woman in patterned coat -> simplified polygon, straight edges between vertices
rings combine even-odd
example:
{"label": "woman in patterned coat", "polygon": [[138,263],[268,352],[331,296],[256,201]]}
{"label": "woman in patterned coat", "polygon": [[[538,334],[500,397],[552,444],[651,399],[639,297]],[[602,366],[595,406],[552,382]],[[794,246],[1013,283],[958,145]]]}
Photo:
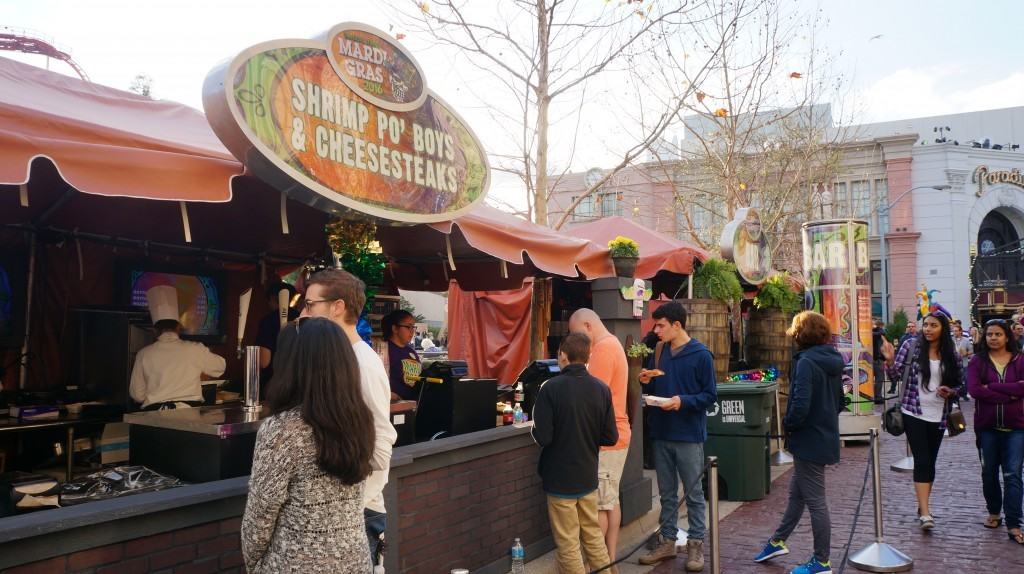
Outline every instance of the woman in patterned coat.
{"label": "woman in patterned coat", "polygon": [[272,415],[263,421],[257,436],[248,497],[241,530],[242,548],[247,571],[253,574],[265,573],[316,572],[364,574],[372,571],[363,518],[363,481],[371,472],[370,462],[374,439],[374,427],[362,397],[357,362],[351,345],[337,325],[326,319],[310,318],[285,326],[279,338],[295,338],[294,343],[278,347],[295,351],[278,355],[280,371],[276,370],[269,390],[268,403]]}

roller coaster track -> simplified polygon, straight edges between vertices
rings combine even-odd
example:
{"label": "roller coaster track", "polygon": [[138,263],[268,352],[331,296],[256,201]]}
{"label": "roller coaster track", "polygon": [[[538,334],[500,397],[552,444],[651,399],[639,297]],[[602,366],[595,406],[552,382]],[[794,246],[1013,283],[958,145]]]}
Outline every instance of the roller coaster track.
{"label": "roller coaster track", "polygon": [[84,70],[75,62],[67,51],[57,47],[49,40],[29,30],[0,26],[0,50],[15,51],[31,54],[37,54],[65,62],[85,81],[90,81]]}

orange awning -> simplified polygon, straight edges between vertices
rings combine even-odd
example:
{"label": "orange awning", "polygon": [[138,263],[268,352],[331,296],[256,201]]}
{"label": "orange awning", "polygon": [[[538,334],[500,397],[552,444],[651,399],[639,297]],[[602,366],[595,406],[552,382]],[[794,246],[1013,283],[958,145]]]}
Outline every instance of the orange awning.
{"label": "orange awning", "polygon": [[0,57],[0,184],[20,185],[28,181],[32,159],[45,156],[55,164],[62,178],[80,192],[108,196],[195,202],[227,202],[232,198],[231,179],[244,171],[241,164],[227,151],[213,133],[202,112],[178,103],[155,100],[59,74]]}
{"label": "orange awning", "polygon": [[488,206],[480,206],[470,213],[452,221],[405,227],[378,228],[378,238],[391,263],[389,271],[399,287],[412,290],[446,290],[450,279],[456,279],[463,290],[497,290],[518,288],[526,276],[551,275],[572,278],[594,278],[614,275],[607,247],[535,224]]}
{"label": "orange awning", "polygon": [[695,259],[702,262],[709,258],[708,252],[690,243],[651,230],[631,220],[618,216],[612,216],[565,230],[564,233],[579,238],[587,239],[601,246],[606,246],[609,241],[620,235],[635,240],[639,246],[640,254],[635,277],[645,279],[653,278],[660,270],[685,275],[692,273]]}

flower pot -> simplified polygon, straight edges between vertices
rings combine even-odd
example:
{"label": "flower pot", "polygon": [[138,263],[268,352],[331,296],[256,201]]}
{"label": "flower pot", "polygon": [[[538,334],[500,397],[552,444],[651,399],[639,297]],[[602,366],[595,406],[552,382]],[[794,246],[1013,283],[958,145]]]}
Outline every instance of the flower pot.
{"label": "flower pot", "polygon": [[638,260],[638,257],[612,257],[615,273],[617,277],[632,278],[634,277]]}

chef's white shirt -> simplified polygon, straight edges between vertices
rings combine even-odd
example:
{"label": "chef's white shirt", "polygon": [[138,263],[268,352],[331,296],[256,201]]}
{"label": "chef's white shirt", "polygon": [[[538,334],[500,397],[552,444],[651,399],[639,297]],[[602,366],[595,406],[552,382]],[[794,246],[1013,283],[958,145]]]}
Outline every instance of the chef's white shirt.
{"label": "chef's white shirt", "polygon": [[160,335],[156,342],[140,350],[137,354],[132,373],[129,392],[132,398],[146,407],[155,403],[182,401],[202,401],[201,374],[216,378],[224,373],[227,364],[224,358],[213,353],[200,343],[181,340],[176,333],[167,332]]}
{"label": "chef's white shirt", "polygon": [[364,491],[364,501],[365,507],[377,512],[386,513],[384,502],[383,491],[388,479],[393,445],[397,438],[397,432],[390,422],[390,382],[380,356],[365,342],[361,340],[352,344],[359,368],[363,398],[372,415],[375,433],[375,440],[373,454],[371,461],[372,472],[365,482]]}

